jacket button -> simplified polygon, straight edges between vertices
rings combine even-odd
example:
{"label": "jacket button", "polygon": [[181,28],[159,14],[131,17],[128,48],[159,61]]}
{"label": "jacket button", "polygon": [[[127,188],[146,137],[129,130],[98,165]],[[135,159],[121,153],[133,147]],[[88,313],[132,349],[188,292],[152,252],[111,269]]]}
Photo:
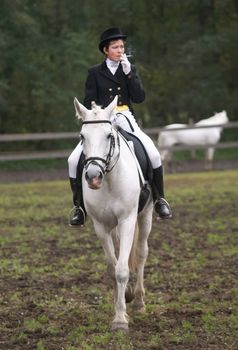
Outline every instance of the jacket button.
{"label": "jacket button", "polygon": [[109,88],[109,91],[112,91],[112,88]]}
{"label": "jacket button", "polygon": [[117,87],[117,90],[121,90],[121,87]]}
{"label": "jacket button", "polygon": [[122,102],[120,101],[119,100],[118,105],[122,105]]}
{"label": "jacket button", "polygon": [[111,95],[108,97],[111,99],[113,99],[113,96]]}

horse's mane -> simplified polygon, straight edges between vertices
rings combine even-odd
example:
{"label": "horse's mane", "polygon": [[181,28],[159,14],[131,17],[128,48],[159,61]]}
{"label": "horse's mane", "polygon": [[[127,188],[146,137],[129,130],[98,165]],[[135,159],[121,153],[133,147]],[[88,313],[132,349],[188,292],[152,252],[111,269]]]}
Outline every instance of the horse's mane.
{"label": "horse's mane", "polygon": [[215,125],[224,124],[228,122],[229,120],[227,116],[227,115],[226,111],[221,111],[223,112],[217,113],[213,116],[209,118],[201,120],[194,125]]}

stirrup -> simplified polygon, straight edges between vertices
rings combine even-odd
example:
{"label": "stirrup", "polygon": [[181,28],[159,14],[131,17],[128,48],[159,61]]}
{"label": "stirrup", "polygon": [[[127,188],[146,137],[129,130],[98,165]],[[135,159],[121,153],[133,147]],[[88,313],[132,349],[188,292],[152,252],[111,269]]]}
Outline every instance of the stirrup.
{"label": "stirrup", "polygon": [[[159,216],[158,219],[170,219],[172,218],[172,214],[169,203],[164,199],[166,198],[162,198],[162,197],[158,199],[157,199],[154,204],[154,208],[156,212]],[[160,215],[162,214],[159,212],[159,206],[160,206],[163,205],[167,208],[168,212],[168,214],[162,215],[164,214]]]}
{"label": "stirrup", "polygon": [[[84,227],[84,224],[86,220],[86,216],[85,212],[81,206],[77,207],[78,206],[74,206],[71,210],[69,216],[69,221],[68,225],[71,227],[75,227],[79,226],[80,227]],[[72,215],[78,210],[82,213],[83,217],[83,222],[82,224],[78,223],[73,224],[71,223],[73,218],[76,215]]]}

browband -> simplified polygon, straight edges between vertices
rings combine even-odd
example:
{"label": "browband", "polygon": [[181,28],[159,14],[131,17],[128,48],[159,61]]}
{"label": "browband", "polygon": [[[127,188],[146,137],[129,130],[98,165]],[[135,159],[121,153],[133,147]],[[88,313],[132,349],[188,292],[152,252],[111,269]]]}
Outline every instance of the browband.
{"label": "browband", "polygon": [[88,121],[83,121],[82,124],[93,124],[96,123],[94,124],[101,123],[107,123],[112,124],[111,121],[107,120],[90,120]]}

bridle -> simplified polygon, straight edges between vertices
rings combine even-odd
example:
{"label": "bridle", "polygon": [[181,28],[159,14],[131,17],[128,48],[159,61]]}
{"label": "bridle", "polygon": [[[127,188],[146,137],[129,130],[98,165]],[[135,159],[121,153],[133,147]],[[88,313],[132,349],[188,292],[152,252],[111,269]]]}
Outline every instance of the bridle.
{"label": "bridle", "polygon": [[[117,138],[115,141],[115,137],[113,133],[114,132],[111,132],[110,139],[110,144],[109,151],[107,155],[106,159],[99,157],[89,157],[84,160],[84,166],[86,171],[90,164],[92,164],[98,166],[101,170],[103,174],[108,173],[113,169],[117,162],[120,156],[120,141],[119,136],[117,131]],[[95,124],[108,123],[112,125],[111,121],[107,120],[87,120],[89,121],[84,121],[83,120],[82,125],[87,124]],[[116,145],[116,140],[118,147],[119,151],[116,159],[113,165],[109,168],[112,158],[114,154]],[[102,162],[104,164],[104,168],[100,163],[99,165],[98,161]]]}

